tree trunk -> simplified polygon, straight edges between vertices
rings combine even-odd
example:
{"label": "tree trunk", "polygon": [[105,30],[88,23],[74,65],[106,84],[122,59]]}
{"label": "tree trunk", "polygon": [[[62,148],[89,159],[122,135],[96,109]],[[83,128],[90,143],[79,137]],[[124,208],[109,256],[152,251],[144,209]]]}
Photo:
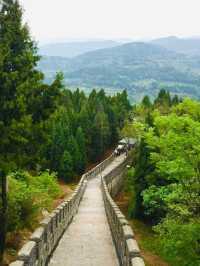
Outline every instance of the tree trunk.
{"label": "tree trunk", "polygon": [[0,176],[1,188],[0,193],[1,191],[0,213],[0,262],[4,261],[3,260],[3,256],[6,244],[6,240],[7,222],[7,180],[6,175],[3,170],[2,172],[0,169]]}

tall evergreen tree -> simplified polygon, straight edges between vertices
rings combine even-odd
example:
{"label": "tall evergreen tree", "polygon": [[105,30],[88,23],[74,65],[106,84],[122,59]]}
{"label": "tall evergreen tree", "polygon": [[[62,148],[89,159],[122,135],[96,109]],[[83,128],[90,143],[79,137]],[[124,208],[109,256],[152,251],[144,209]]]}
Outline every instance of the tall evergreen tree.
{"label": "tall evergreen tree", "polygon": [[[34,72],[34,67],[39,58],[36,55],[36,49],[33,42],[30,39],[27,27],[22,25],[22,11],[17,1],[5,0],[2,4],[0,12],[0,83],[0,128],[1,132],[0,153],[1,183],[1,194],[2,200],[0,218],[1,222],[0,233],[0,259],[2,260],[4,248],[5,248],[6,224],[6,173],[8,169],[7,161],[11,165],[12,161],[14,166],[17,160],[21,159],[15,155],[19,148],[25,148],[28,132],[31,125],[31,117],[26,114],[26,93],[26,89],[30,84],[41,78],[40,73]],[[18,154],[22,155],[23,153],[19,152]]]}
{"label": "tall evergreen tree", "polygon": [[58,76],[54,83],[50,86],[43,84],[43,74],[35,69],[39,58],[37,54],[37,48],[35,44],[31,39],[27,25],[24,25],[22,21],[22,9],[17,0],[3,0],[0,12],[0,129],[1,133],[0,148],[1,189],[1,203],[0,218],[1,222],[0,233],[0,259],[2,259],[5,246],[6,226],[6,211],[7,207],[6,192],[6,175],[8,171],[22,167],[33,167],[39,159],[40,146],[44,138],[44,120],[48,118],[50,114],[55,107],[55,96],[59,94],[59,88],[58,84],[60,80]]}
{"label": "tall evergreen tree", "polygon": [[142,105],[146,108],[150,108],[152,105],[150,99],[148,95],[144,96],[144,98],[142,100]]}
{"label": "tall evergreen tree", "polygon": [[85,170],[86,165],[87,161],[86,150],[86,145],[85,136],[81,127],[78,127],[76,134],[76,141],[78,145],[79,151],[79,158],[80,156],[77,167],[78,168],[78,172],[81,173]]}

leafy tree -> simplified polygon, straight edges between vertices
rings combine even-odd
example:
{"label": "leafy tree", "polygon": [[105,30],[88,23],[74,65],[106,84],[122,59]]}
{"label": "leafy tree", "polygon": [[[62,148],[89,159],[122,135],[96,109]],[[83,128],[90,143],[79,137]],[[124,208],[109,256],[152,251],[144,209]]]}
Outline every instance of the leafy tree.
{"label": "leafy tree", "polygon": [[135,192],[135,202],[133,205],[134,209],[130,209],[130,213],[131,217],[144,217],[144,211],[142,193],[148,186],[148,183],[146,179],[147,176],[151,175],[154,170],[154,165],[149,161],[150,151],[145,143],[144,139],[141,139],[141,142],[138,148],[138,150],[136,160],[136,165],[133,178],[133,185]]}
{"label": "leafy tree", "polygon": [[[149,111],[149,119],[144,119],[144,112],[137,112],[137,121],[127,124],[124,130],[136,137],[137,135],[133,129],[137,128],[138,120],[143,124],[143,130],[138,132],[140,141],[138,146],[135,151],[134,162],[135,168],[132,174],[132,181],[129,175],[129,185],[131,181],[133,192],[129,208],[132,216],[136,216],[146,220],[151,224],[156,225],[152,228],[159,234],[160,251],[166,259],[174,265],[180,266],[185,265],[198,265],[200,262],[199,250],[200,250],[199,226],[200,218],[199,214],[200,206],[200,198],[199,194],[200,184],[200,148],[199,144],[200,134],[200,107],[199,102],[187,98],[177,103],[169,105],[169,97],[167,93],[163,91],[159,94],[158,100]],[[189,245],[187,252],[184,248]]]}

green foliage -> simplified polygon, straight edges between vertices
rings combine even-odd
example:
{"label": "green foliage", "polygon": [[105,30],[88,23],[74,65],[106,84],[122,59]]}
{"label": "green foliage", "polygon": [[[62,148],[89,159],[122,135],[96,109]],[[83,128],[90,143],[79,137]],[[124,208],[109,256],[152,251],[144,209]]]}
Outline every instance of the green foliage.
{"label": "green foliage", "polygon": [[[170,96],[166,91],[162,90],[152,106],[148,108],[148,112],[144,112],[141,108],[136,108],[134,121],[130,128],[134,128],[138,121],[143,121],[143,126],[144,130],[140,133],[141,140],[136,150],[136,155],[134,158],[135,170],[132,174],[132,186],[134,190],[134,195],[133,202],[130,203],[130,211],[133,217],[139,217],[144,219],[151,224],[155,225],[154,229],[159,235],[159,245],[160,253],[169,261],[174,265],[198,265],[200,261],[199,253],[200,247],[199,228],[200,218],[199,214],[200,206],[200,198],[199,194],[200,188],[200,146],[199,142],[200,136],[200,116],[199,118],[200,106],[198,102],[189,99],[185,99],[181,102],[177,99],[173,101]],[[147,114],[152,118],[147,120]]]}
{"label": "green foliage", "polygon": [[[45,141],[44,126],[45,122],[49,117],[51,113],[55,110],[60,88],[60,76],[58,75],[52,85],[47,85],[43,83],[43,74],[35,69],[39,59],[36,46],[30,37],[27,25],[24,25],[22,21],[22,9],[17,1],[10,0],[3,1],[2,8],[0,12],[0,55],[1,59],[0,68],[0,129],[1,133],[0,152],[0,167],[4,168],[7,172],[11,169],[15,169],[21,167],[33,167],[41,158],[40,153]],[[7,163],[9,160],[9,166]]]}
{"label": "green foliage", "polygon": [[54,198],[58,197],[60,193],[60,189],[58,184],[57,181],[57,176],[55,172],[51,173],[48,171],[44,171],[39,174],[40,175],[34,176],[33,175],[31,182],[27,184],[29,185],[27,186],[32,186],[40,190],[42,193],[47,194],[48,194],[50,198]]}
{"label": "green foliage", "polygon": [[161,253],[172,265],[177,266],[195,266],[200,264],[200,256],[199,251],[200,247],[199,240],[200,229],[200,225],[199,221],[192,220],[186,224],[174,219],[166,218],[163,223],[156,226],[155,230],[160,236],[159,244]]}
{"label": "green foliage", "polygon": [[[58,177],[71,182],[74,177],[83,173],[88,162],[97,161],[107,149],[112,147],[118,141],[118,133],[123,125],[130,107],[126,91],[112,97],[106,96],[104,90],[94,91],[87,97],[78,89],[72,93],[63,86],[63,73],[57,73],[51,84],[45,84],[43,75],[37,68],[38,58],[36,45],[31,39],[27,25],[23,25],[22,9],[18,1],[6,0],[1,3],[0,18],[0,130],[1,134],[0,145],[0,191],[0,218],[2,225],[0,229],[0,263],[1,263],[5,246],[7,221],[9,231],[17,230],[30,223],[42,207],[48,207],[51,200],[59,195],[59,189],[56,183],[56,175],[51,172],[58,172]],[[18,170],[20,171],[9,176],[10,190],[8,194],[8,222],[6,213],[7,209],[6,174]],[[30,175],[23,170],[33,171],[35,176]],[[44,170],[50,168],[50,173]],[[37,174],[42,170],[42,174]]]}
{"label": "green foliage", "polygon": [[151,103],[149,96],[144,96],[144,97],[142,101],[142,105],[147,108],[150,108],[152,104]]}
{"label": "green foliage", "polygon": [[[81,175],[84,171],[88,161],[96,162],[104,154],[106,150],[114,145],[118,139],[118,133],[122,127],[130,109],[130,105],[125,91],[113,97],[107,97],[102,89],[100,92],[92,91],[88,98],[84,93],[77,89],[74,93],[65,89],[62,93],[62,97],[60,97],[60,105],[51,116],[47,124],[47,144],[44,150],[45,161],[41,168],[48,168],[57,172],[59,177],[69,181],[73,179],[77,175]],[[64,166],[65,162],[68,162],[68,166]]]}
{"label": "green foliage", "polygon": [[167,207],[165,202],[167,197],[171,191],[169,187],[166,186],[158,187],[154,185],[153,185],[148,188],[149,189],[144,190],[141,192],[142,198],[142,202],[144,206],[144,213],[148,216],[152,217],[154,221],[154,223],[158,223],[161,219],[162,218],[166,215]]}
{"label": "green foliage", "polygon": [[79,155],[78,159],[77,168],[78,173],[83,173],[85,169],[87,161],[86,146],[86,142],[85,135],[82,128],[80,127],[79,126],[76,132],[76,136],[75,136],[78,146],[79,154],[77,155]]}
{"label": "green foliage", "polygon": [[154,102],[155,105],[165,105],[170,106],[171,104],[171,98],[169,92],[164,90],[165,89],[161,89],[157,97]]}
{"label": "green foliage", "polygon": [[63,155],[62,155],[59,167],[59,173],[63,179],[67,182],[72,181],[73,177],[74,177],[73,164],[73,160],[69,152],[68,151],[64,151]]}
{"label": "green foliage", "polygon": [[26,226],[30,227],[35,221],[40,210],[44,208],[49,208],[52,200],[60,195],[60,189],[57,183],[56,176],[54,173],[44,172],[36,176],[32,176],[27,172],[20,171],[9,174],[11,175],[8,178],[9,187],[8,198],[8,231],[15,231],[23,228]]}

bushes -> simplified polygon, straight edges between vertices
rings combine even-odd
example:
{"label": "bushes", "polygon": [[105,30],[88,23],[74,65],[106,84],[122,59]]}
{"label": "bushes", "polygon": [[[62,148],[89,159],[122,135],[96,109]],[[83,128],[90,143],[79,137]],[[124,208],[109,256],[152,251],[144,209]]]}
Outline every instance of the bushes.
{"label": "bushes", "polygon": [[[132,185],[134,189],[133,198],[130,205],[130,212],[133,217],[141,218],[151,224],[158,235],[160,253],[174,266],[193,266],[200,265],[200,170],[200,103],[193,100],[185,99],[180,103],[176,103],[173,107],[168,94],[162,92],[151,108],[146,107],[148,112],[134,113],[138,115],[133,121],[143,121],[143,130],[138,138],[140,140],[139,146],[136,150],[135,163],[135,170],[132,174]],[[151,119],[145,119],[149,111]]]}
{"label": "bushes", "polygon": [[49,171],[45,171],[39,174],[39,175],[32,178],[32,183],[31,185],[36,188],[37,186],[37,188],[41,193],[46,194],[52,199],[57,197],[58,195],[59,197],[60,190],[59,186],[57,182],[56,175],[54,172],[50,174]]}
{"label": "bushes", "polygon": [[160,234],[160,239],[159,243],[160,249],[161,254],[170,262],[175,266],[195,266],[200,265],[200,221],[191,220],[190,222],[186,223],[182,222],[176,219],[165,218],[164,222],[154,227],[155,231]]}
{"label": "bushes", "polygon": [[19,171],[10,174],[8,178],[9,183],[8,202],[8,231],[15,231],[23,228],[26,226],[31,227],[34,222],[35,222],[39,212],[44,208],[49,208],[52,200],[59,195],[60,191],[59,185],[57,184],[55,172],[51,174],[47,171],[43,172],[36,176],[33,176],[26,172]]}

